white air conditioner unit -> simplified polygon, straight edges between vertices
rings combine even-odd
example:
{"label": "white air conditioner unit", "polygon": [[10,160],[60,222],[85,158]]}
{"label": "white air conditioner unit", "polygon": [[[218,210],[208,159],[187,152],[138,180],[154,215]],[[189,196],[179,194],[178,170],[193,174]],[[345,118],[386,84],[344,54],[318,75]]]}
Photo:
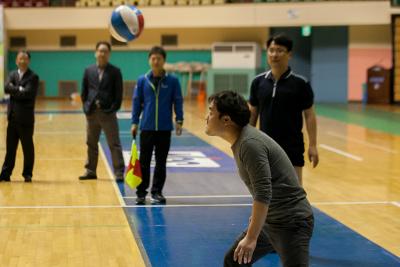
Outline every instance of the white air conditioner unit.
{"label": "white air conditioner unit", "polygon": [[222,42],[218,43],[214,43],[212,46],[212,69],[252,69],[259,68],[261,64],[261,50],[260,46],[256,43],[252,42]]}

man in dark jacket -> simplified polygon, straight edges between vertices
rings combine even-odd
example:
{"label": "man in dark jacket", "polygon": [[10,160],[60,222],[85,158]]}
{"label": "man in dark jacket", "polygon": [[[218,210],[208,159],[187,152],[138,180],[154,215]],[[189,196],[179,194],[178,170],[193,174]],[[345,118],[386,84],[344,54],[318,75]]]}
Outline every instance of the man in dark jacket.
{"label": "man in dark jacket", "polygon": [[98,143],[101,130],[104,130],[111,153],[115,177],[118,182],[123,181],[124,170],[125,166],[122,153],[122,149],[119,136],[119,128],[116,113],[121,106],[123,89],[122,86],[122,75],[120,69],[109,63],[109,59],[111,51],[111,45],[107,42],[97,42],[95,55],[96,59],[96,64],[90,66],[85,69],[82,86],[81,98],[83,103],[83,108],[87,121],[87,139],[88,153],[86,165],[86,173],[78,178],[81,180],[98,179],[96,172],[98,160]]}
{"label": "man in dark jacket", "polygon": [[31,182],[34,163],[34,146],[33,142],[34,122],[34,114],[35,100],[38,90],[39,78],[29,67],[30,59],[30,55],[28,51],[20,50],[17,55],[16,62],[18,69],[10,73],[5,84],[5,93],[10,94],[10,99],[7,116],[8,120],[6,148],[6,154],[0,177],[0,181],[9,182],[15,163],[16,153],[19,141],[21,141],[24,157],[23,176],[26,182]]}
{"label": "man in dark jacket", "polygon": [[153,150],[155,151],[155,165],[153,181],[151,189],[151,200],[152,204],[165,204],[166,200],[162,193],[163,188],[166,180],[166,163],[171,141],[171,132],[173,129],[173,109],[175,113],[175,125],[176,135],[180,136],[182,132],[183,116],[183,100],[180,85],[178,79],[174,76],[165,72],[164,67],[166,56],[165,50],[161,47],[156,46],[151,49],[149,53],[149,64],[152,70],[144,75],[139,77],[133,98],[132,119],[132,135],[136,136],[141,113],[142,114],[140,126],[141,133],[140,138],[140,159],[142,174],[142,183],[138,186],[136,204],[140,205],[145,204],[145,199],[150,181],[150,166]]}

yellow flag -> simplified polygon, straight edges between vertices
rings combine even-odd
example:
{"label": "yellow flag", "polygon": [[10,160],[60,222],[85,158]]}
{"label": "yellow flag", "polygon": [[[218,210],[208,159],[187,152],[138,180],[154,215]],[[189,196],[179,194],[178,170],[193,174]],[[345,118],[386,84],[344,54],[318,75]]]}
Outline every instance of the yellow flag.
{"label": "yellow flag", "polygon": [[131,155],[129,164],[126,172],[125,181],[132,189],[137,187],[142,181],[142,176],[140,164],[135,140],[132,141],[131,151]]}

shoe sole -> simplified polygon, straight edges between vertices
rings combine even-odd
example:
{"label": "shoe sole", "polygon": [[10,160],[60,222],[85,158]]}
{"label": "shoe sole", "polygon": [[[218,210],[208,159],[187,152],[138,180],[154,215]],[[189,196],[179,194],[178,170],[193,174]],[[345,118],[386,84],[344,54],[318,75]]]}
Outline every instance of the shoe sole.
{"label": "shoe sole", "polygon": [[151,204],[166,204],[166,199],[165,201],[161,201],[153,199],[149,200],[151,201]]}
{"label": "shoe sole", "polygon": [[97,178],[98,177],[92,178],[83,178],[79,177],[79,180],[96,180]]}

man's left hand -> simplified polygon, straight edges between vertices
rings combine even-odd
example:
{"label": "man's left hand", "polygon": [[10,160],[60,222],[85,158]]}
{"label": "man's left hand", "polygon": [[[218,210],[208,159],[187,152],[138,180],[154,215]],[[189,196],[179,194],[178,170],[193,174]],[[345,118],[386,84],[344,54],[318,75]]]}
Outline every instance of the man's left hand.
{"label": "man's left hand", "polygon": [[245,236],[238,244],[234,252],[234,261],[236,261],[240,264],[247,264],[251,262],[253,253],[255,249],[257,241],[255,238],[255,240],[251,240],[246,237],[248,236]]}
{"label": "man's left hand", "polygon": [[182,134],[182,123],[176,123],[175,126],[176,131],[176,135],[179,136]]}
{"label": "man's left hand", "polygon": [[308,150],[308,157],[310,161],[310,163],[311,161],[314,169],[317,165],[318,165],[319,161],[318,151],[316,147],[317,146],[310,146]]}

